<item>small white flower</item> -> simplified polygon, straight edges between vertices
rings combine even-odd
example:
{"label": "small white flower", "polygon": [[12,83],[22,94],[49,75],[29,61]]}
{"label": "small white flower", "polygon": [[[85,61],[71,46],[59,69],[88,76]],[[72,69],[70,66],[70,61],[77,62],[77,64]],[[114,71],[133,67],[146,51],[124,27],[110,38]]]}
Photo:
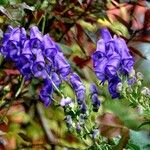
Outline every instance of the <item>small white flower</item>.
{"label": "small white flower", "polygon": [[143,80],[144,76],[141,72],[137,72],[137,79],[142,80]]}
{"label": "small white flower", "polygon": [[60,105],[63,107],[68,105],[72,103],[72,101],[70,97],[66,97],[68,98],[62,98],[60,102]]}
{"label": "small white flower", "polygon": [[121,92],[123,87],[122,83],[120,82],[118,83],[116,88],[118,92]]}

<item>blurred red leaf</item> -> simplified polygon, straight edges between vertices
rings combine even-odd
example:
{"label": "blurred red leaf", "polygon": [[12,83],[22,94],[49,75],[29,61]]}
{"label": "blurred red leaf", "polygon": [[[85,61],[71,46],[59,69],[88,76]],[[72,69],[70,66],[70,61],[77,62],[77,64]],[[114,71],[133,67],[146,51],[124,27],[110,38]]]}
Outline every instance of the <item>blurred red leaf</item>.
{"label": "blurred red leaf", "polygon": [[123,127],[123,123],[121,121],[118,117],[111,113],[106,113],[103,115],[98,117],[97,120],[100,126],[99,128],[102,135],[109,138],[119,136],[117,135],[121,135],[121,131]]}
{"label": "blurred red leaf", "polygon": [[88,62],[89,63],[91,59],[91,57],[87,57],[86,59],[81,58],[77,56],[76,55],[73,59],[73,60],[77,66],[81,67],[79,68],[84,68],[82,67],[87,66]]}

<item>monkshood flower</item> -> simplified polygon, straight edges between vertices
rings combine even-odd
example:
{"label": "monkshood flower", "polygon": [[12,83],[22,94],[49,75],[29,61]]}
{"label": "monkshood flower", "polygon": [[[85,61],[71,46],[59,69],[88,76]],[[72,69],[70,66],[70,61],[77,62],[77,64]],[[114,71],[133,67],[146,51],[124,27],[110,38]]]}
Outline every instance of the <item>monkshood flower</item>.
{"label": "monkshood flower", "polygon": [[109,83],[108,88],[110,93],[113,99],[114,98],[119,98],[120,96],[120,95],[117,90],[117,87],[118,83],[122,82],[121,81],[119,77],[117,76],[115,76],[108,81]]}
{"label": "monkshood flower", "polygon": [[87,110],[87,107],[85,102],[84,102],[80,105],[80,109],[81,113],[85,114]]}
{"label": "monkshood flower", "polygon": [[21,52],[21,48],[23,47],[23,44],[26,38],[26,36],[25,29],[23,28],[15,28],[9,27],[9,28],[8,32],[4,34],[4,37],[2,41],[1,52],[5,58],[9,59],[13,59],[11,60],[16,61],[18,58]]}
{"label": "monkshood flower", "polygon": [[52,85],[51,80],[47,79],[44,80],[44,85],[41,90],[40,93],[41,100],[45,103],[44,104],[46,107],[50,105],[52,101],[52,97],[53,89]]}
{"label": "monkshood flower", "polygon": [[90,86],[91,100],[93,108],[93,111],[97,112],[100,106],[100,100],[98,98],[98,90],[95,84],[93,82]]}
{"label": "monkshood flower", "polygon": [[78,104],[82,104],[84,102],[85,98],[85,87],[82,82],[80,78],[76,73],[72,73],[70,76],[70,83],[73,89],[75,90],[77,98]]}
{"label": "monkshood flower", "polygon": [[[107,79],[109,83],[109,90],[113,98],[117,98],[118,93],[116,91],[116,83],[112,81],[112,79],[116,79],[115,81],[118,81],[120,77],[116,78],[116,77],[121,74],[128,75],[133,69],[134,60],[133,59],[129,52],[129,50],[125,42],[122,38],[116,36],[115,35],[113,39],[108,30],[108,29],[105,28],[101,30],[101,33],[102,39],[101,39],[97,42],[97,46],[96,50],[93,55],[93,64],[95,72],[97,76],[101,81],[103,84]],[[113,94],[112,91],[116,93]],[[113,86],[113,91],[112,89]]]}

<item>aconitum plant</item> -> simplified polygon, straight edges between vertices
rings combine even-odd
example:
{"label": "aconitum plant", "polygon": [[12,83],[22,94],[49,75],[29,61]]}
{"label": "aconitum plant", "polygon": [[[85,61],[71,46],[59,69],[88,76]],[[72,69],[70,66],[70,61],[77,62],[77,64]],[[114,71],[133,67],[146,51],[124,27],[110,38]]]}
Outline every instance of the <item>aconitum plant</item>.
{"label": "aconitum plant", "polygon": [[[114,144],[109,143],[107,139],[100,135],[99,127],[95,120],[97,115],[95,115],[100,113],[103,106],[103,101],[100,89],[98,84],[91,83],[89,87],[85,86],[84,82],[77,73],[73,72],[61,49],[51,38],[48,34],[44,35],[39,31],[38,27],[34,26],[31,27],[28,35],[25,30],[26,29],[20,27],[14,28],[9,25],[8,31],[4,34],[1,45],[0,51],[4,58],[13,62],[16,66],[26,81],[30,81],[35,78],[42,83],[39,93],[39,97],[47,108],[53,101],[56,107],[60,107],[64,112],[64,120],[68,129],[68,131],[76,135],[86,143],[89,150],[108,149],[113,149]],[[103,84],[108,81],[108,89],[113,99],[120,98],[120,101],[126,99],[124,100],[130,101],[131,105],[149,113],[150,107],[150,90],[146,87],[142,87],[143,74],[139,73],[135,74],[133,69],[134,61],[125,42],[122,38],[116,36],[112,37],[108,29],[105,28],[101,30],[101,39],[97,43],[96,51],[92,55],[94,71],[98,79]],[[74,97],[69,97],[67,93],[63,93],[61,86],[63,83],[68,84],[74,93]],[[89,145],[86,142],[89,138],[93,143]],[[56,91],[58,100],[55,100],[55,93]]]}
{"label": "aconitum plant", "polygon": [[109,85],[108,86],[109,91],[112,96],[112,98],[117,98],[119,97],[119,93],[116,91],[116,87],[117,85],[120,81],[120,77],[122,74],[128,76],[131,71],[132,71],[134,63],[133,57],[130,55],[129,50],[125,42],[122,38],[116,36],[116,34],[113,38],[108,30],[108,29],[105,28],[101,30],[101,33],[102,39],[101,39],[97,42],[97,46],[96,50],[93,55],[93,64],[96,75],[101,82],[103,83],[107,80]]}

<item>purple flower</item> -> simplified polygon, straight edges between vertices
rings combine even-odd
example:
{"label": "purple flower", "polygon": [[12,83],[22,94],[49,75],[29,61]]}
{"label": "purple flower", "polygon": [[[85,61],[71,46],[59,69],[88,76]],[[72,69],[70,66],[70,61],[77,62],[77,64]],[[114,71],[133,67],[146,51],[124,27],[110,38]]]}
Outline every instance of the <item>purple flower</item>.
{"label": "purple flower", "polygon": [[71,98],[68,97],[66,98],[61,99],[60,103],[61,104],[59,105],[63,107],[68,105],[72,103],[72,102]]}
{"label": "purple flower", "polygon": [[119,77],[117,76],[114,77],[109,80],[109,83],[108,88],[110,93],[112,97],[112,98],[116,98],[120,97],[120,95],[117,90],[117,86],[120,81],[121,81]]}
{"label": "purple flower", "polygon": [[132,84],[136,83],[137,80],[136,77],[131,77],[133,78],[128,79],[128,84],[130,85],[134,85]]}
{"label": "purple flower", "polygon": [[41,90],[40,93],[41,100],[45,103],[44,104],[46,107],[50,105],[52,100],[52,97],[53,89],[51,81],[49,79],[45,79],[44,81],[44,85]]}
{"label": "purple flower", "polygon": [[84,102],[80,105],[80,109],[81,113],[85,114],[87,110],[87,107],[85,102]]}
{"label": "purple flower", "polygon": [[90,93],[93,94],[98,94],[98,90],[96,85],[94,84],[96,83],[92,83],[90,86]]}
{"label": "purple flower", "polygon": [[115,45],[115,49],[118,54],[120,54],[121,58],[122,72],[125,73],[129,74],[133,68],[134,62],[133,58],[132,57],[129,52],[129,50],[125,42],[122,38],[116,38],[114,39]]}
{"label": "purple flower", "polygon": [[73,89],[75,90],[77,98],[78,104],[82,104],[84,102],[85,98],[85,87],[81,81],[80,77],[75,73],[72,73],[70,76],[70,84],[71,84]]}
{"label": "purple flower", "polygon": [[51,76],[52,81],[54,82],[57,87],[59,87],[59,86],[61,83],[61,81],[57,73],[55,72],[53,72]]}
{"label": "purple flower", "polygon": [[45,61],[41,51],[39,50],[40,51],[36,51],[36,58],[34,62],[33,63],[32,67],[31,68],[32,72],[35,77],[42,77],[44,80],[47,76],[47,73],[45,69]]}
{"label": "purple flower", "polygon": [[58,52],[57,53],[54,58],[54,65],[56,72],[58,72],[64,79],[70,72],[70,66],[66,60],[63,54],[64,53]]}
{"label": "purple flower", "polygon": [[70,76],[70,82],[73,88],[76,92],[81,90],[85,90],[85,88],[80,78],[76,73],[72,73]]}
{"label": "purple flower", "polygon": [[91,100],[93,108],[93,111],[97,112],[100,106],[100,100],[98,98],[98,90],[95,84],[94,83],[90,85],[90,86]]}
{"label": "purple flower", "polygon": [[80,90],[76,92],[77,100],[78,104],[80,105],[84,102],[85,98],[85,90]]}
{"label": "purple flower", "polygon": [[54,41],[52,41],[52,40],[47,33],[45,36],[44,34],[43,41],[44,49],[43,53],[45,57],[46,55],[47,59],[52,60],[55,58],[53,57],[57,54],[58,48],[57,50],[56,45]]}
{"label": "purple flower", "polygon": [[100,104],[101,104],[99,99],[98,98],[98,94],[93,94],[92,96],[91,94],[91,99],[93,107],[93,111],[96,112],[97,112],[100,106]]}
{"label": "purple flower", "polygon": [[37,50],[42,49],[43,49],[43,37],[41,33],[38,28],[39,27],[34,26],[30,28],[30,47],[33,53],[35,54]]}
{"label": "purple flower", "polygon": [[94,129],[92,132],[92,137],[95,139],[99,134],[99,130],[98,129]]}
{"label": "purple flower", "polygon": [[1,53],[5,56],[3,57],[10,58],[15,61],[17,61],[17,60],[20,55],[22,46],[23,46],[23,43],[26,39],[26,33],[24,28],[14,28],[14,29],[11,27],[9,27],[8,32],[4,34],[3,43],[2,41]]}
{"label": "purple flower", "polygon": [[[118,75],[125,74],[125,75],[129,75],[129,74],[133,68],[134,62],[133,58],[132,57],[129,52],[129,50],[124,40],[115,36],[112,38],[110,33],[109,33],[108,29],[105,28],[101,30],[101,33],[102,39],[100,39],[97,43],[97,47],[92,57],[93,59],[93,65],[96,75],[101,81],[103,84],[107,79],[109,83],[109,91],[113,98],[117,98],[118,95],[119,97],[119,93],[116,92],[116,85],[119,79]],[[112,80],[115,79],[115,81]]]}

